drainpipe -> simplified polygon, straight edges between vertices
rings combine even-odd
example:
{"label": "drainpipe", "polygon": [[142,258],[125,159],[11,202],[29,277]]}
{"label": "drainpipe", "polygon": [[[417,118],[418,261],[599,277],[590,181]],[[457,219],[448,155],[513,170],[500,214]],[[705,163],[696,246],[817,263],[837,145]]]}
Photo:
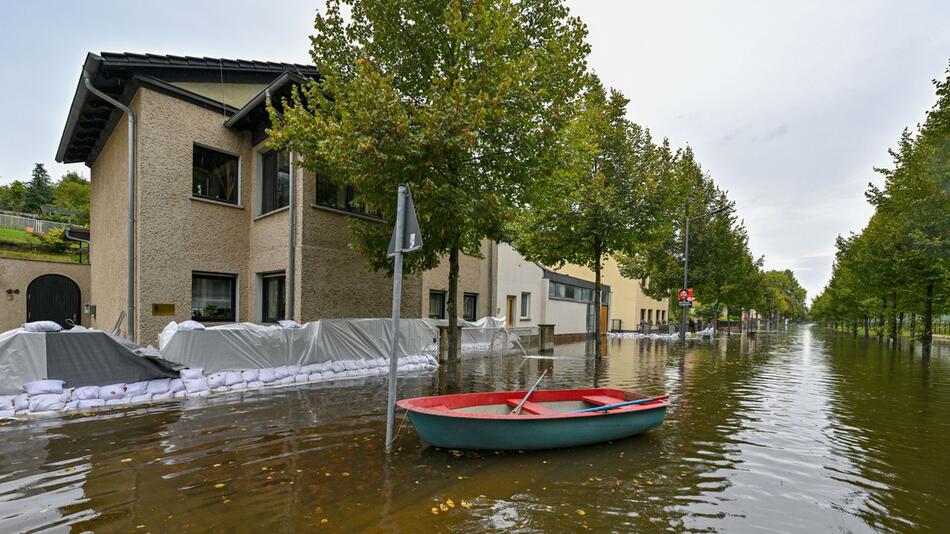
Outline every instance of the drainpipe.
{"label": "drainpipe", "polygon": [[295,320],[295,237],[296,207],[295,203],[296,175],[295,155],[291,151],[288,156],[289,158],[289,191],[288,199],[289,205],[288,216],[289,224],[288,247],[288,265],[286,275],[286,292],[287,318],[291,320]]}
{"label": "drainpipe", "polygon": [[135,114],[131,109],[93,86],[88,75],[84,70],[83,75],[84,84],[89,91],[108,103],[127,114],[128,120],[128,228],[128,253],[127,306],[126,316],[127,322],[126,338],[135,342],[135,223],[135,210],[136,206],[135,197]]}

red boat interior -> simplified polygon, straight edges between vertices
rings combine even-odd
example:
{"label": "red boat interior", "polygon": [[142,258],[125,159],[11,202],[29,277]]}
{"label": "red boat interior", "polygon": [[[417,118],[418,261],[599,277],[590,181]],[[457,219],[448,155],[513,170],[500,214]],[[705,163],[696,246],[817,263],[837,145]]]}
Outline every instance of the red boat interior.
{"label": "red boat interior", "polygon": [[[516,418],[533,417],[574,417],[633,412],[654,409],[667,406],[667,395],[653,397],[616,389],[597,388],[591,389],[557,390],[536,390],[522,406],[520,413],[516,415],[511,413],[523,399],[528,391],[476,393],[423,397],[400,400],[397,404],[402,408],[418,412],[440,415],[480,418],[512,417]],[[653,399],[646,402],[612,408],[608,410],[577,413],[577,411],[601,406],[608,406],[642,399]]]}

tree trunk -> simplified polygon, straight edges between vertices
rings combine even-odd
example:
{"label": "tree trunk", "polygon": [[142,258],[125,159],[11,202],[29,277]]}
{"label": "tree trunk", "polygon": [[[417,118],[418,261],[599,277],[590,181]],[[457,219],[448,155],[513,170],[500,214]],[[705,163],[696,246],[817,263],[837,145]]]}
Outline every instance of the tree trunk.
{"label": "tree trunk", "polygon": [[899,313],[897,330],[898,336],[902,335],[903,331],[905,317],[905,313],[906,312],[902,311]]}
{"label": "tree trunk", "polygon": [[869,335],[869,332],[870,320],[869,316],[865,315],[864,318],[864,336],[866,339]]}
{"label": "tree trunk", "polygon": [[885,294],[882,298],[882,305],[881,312],[879,318],[877,332],[877,336],[879,340],[884,337],[885,327],[885,321],[887,305],[887,298]]}
{"label": "tree trunk", "polygon": [[896,291],[892,291],[891,296],[891,306],[889,316],[888,314],[889,337],[891,341],[897,341],[897,312]]}
{"label": "tree trunk", "polygon": [[853,337],[857,337],[858,329],[858,322],[856,318],[855,317],[852,321],[852,333]]}
{"label": "tree trunk", "polygon": [[910,317],[910,335],[912,338],[916,336],[917,324],[917,313],[912,313]]}
{"label": "tree trunk", "polygon": [[597,358],[601,357],[602,344],[601,319],[601,273],[602,245],[599,238],[595,238],[594,245],[595,260],[594,264],[595,280],[594,311],[595,353]]}
{"label": "tree trunk", "polygon": [[933,335],[933,302],[934,284],[932,281],[927,284],[923,322],[923,331],[921,337],[921,339],[928,348],[932,341]]}
{"label": "tree trunk", "polygon": [[449,257],[449,280],[447,300],[448,318],[448,329],[449,333],[448,342],[448,348],[450,360],[458,357],[459,353],[458,324],[457,301],[459,266],[459,250],[457,246],[453,246],[450,250]]}
{"label": "tree trunk", "polygon": [[741,335],[743,332],[743,307],[740,306],[739,311],[739,334]]}

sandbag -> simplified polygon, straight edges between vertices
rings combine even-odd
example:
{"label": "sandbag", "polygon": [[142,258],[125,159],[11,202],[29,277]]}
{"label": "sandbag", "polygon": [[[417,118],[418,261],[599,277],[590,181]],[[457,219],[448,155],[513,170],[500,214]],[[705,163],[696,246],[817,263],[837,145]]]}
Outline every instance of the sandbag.
{"label": "sandbag", "polygon": [[115,406],[128,405],[130,399],[127,397],[123,397],[121,398],[114,398],[105,400],[105,406]]}
{"label": "sandbag", "polygon": [[106,401],[121,398],[125,396],[125,384],[114,384],[110,385],[99,387],[98,398]]}
{"label": "sandbag", "polygon": [[80,401],[78,400],[71,400],[66,403],[64,407],[64,411],[74,411],[78,409],[78,406]]}
{"label": "sandbag", "polygon": [[158,379],[147,382],[147,386],[146,393],[153,395],[162,394],[167,393],[169,390],[171,379]]}
{"label": "sandbag", "polygon": [[173,393],[184,391],[184,385],[182,379],[178,378],[179,379],[171,379],[169,383],[169,391]]}
{"label": "sandbag", "polygon": [[152,401],[152,394],[145,394],[137,395],[131,397],[129,402],[132,404],[148,403]]}
{"label": "sandbag", "polygon": [[238,371],[231,371],[226,373],[225,384],[227,386],[232,386],[239,383],[246,382],[242,372]]}
{"label": "sandbag", "polygon": [[206,328],[204,325],[196,321],[191,320],[187,320],[177,325],[177,330],[205,330]]}
{"label": "sandbag", "polygon": [[45,394],[33,395],[29,397],[29,410],[32,412],[37,412],[58,411],[64,408],[69,399],[69,395],[62,393],[53,393],[49,394]]}
{"label": "sandbag", "polygon": [[264,383],[271,383],[277,380],[276,374],[274,369],[269,368],[265,368],[259,370],[259,380]]}
{"label": "sandbag", "polygon": [[295,375],[294,380],[295,383],[305,383],[309,382],[309,374],[304,374],[303,373]]}
{"label": "sandbag", "polygon": [[292,372],[288,366],[282,366],[274,368],[274,373],[275,379],[279,381],[292,375]]}
{"label": "sandbag", "polygon": [[227,386],[230,391],[236,391],[245,389],[248,387],[248,383],[243,381],[237,383],[231,384]]}
{"label": "sandbag", "polygon": [[226,373],[222,372],[214,373],[207,376],[208,386],[211,388],[216,388],[221,387],[226,385]]}
{"label": "sandbag", "polygon": [[314,373],[309,375],[309,381],[318,381],[322,379],[322,373]]}
{"label": "sandbag", "polygon": [[148,386],[148,382],[136,382],[127,384],[125,389],[127,397],[134,397],[146,394]]}
{"label": "sandbag", "polygon": [[277,384],[284,385],[290,384],[294,383],[294,377],[292,376],[287,376],[287,377],[277,380]]}
{"label": "sandbag", "polygon": [[214,393],[221,393],[228,392],[229,388],[226,386],[218,386],[220,387],[216,387],[211,390]]}
{"label": "sandbag", "polygon": [[34,322],[29,322],[22,325],[22,328],[28,332],[58,332],[62,330],[62,326],[52,321],[36,321]]}
{"label": "sandbag", "polygon": [[13,402],[15,397],[14,395],[7,395],[5,396],[0,396],[0,410],[14,410]]}
{"label": "sandbag", "polygon": [[183,380],[190,380],[202,378],[204,377],[204,372],[202,368],[185,368],[180,370],[180,378]]}
{"label": "sandbag", "polygon": [[59,394],[63,393],[63,389],[64,381],[60,380],[38,380],[27,383],[22,386],[27,395],[54,394]]}
{"label": "sandbag", "polygon": [[0,419],[5,419],[14,418],[16,412],[13,410],[0,410]]}
{"label": "sandbag", "polygon": [[187,393],[188,392],[183,389],[181,390],[175,391],[173,397],[176,399],[182,399],[187,397]]}
{"label": "sandbag", "polygon": [[97,399],[86,399],[78,401],[78,409],[82,410],[86,410],[100,407],[105,405],[105,401],[101,399],[95,398]]}
{"label": "sandbag", "polygon": [[170,400],[174,397],[174,392],[170,391],[166,391],[168,392],[154,394],[152,397],[153,402],[161,402]]}
{"label": "sandbag", "polygon": [[84,386],[82,387],[78,387],[73,389],[70,395],[70,399],[78,401],[97,399],[99,398],[99,386]]}
{"label": "sandbag", "polygon": [[259,380],[259,369],[249,369],[242,371],[242,375],[243,381],[248,382],[255,382]]}
{"label": "sandbag", "polygon": [[204,377],[194,379],[187,379],[183,380],[185,391],[190,395],[201,392],[206,392],[209,390],[209,386],[208,379]]}
{"label": "sandbag", "polygon": [[247,383],[247,387],[253,389],[261,388],[267,385],[263,382],[259,381],[252,381]]}

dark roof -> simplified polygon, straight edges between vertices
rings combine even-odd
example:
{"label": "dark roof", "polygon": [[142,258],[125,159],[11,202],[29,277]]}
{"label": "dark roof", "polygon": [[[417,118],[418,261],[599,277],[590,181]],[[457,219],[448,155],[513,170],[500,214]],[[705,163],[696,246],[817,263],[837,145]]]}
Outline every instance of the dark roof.
{"label": "dark roof", "polygon": [[123,113],[88,91],[83,81],[84,74],[88,75],[93,86],[124,104],[128,104],[139,87],[144,86],[223,113],[228,116],[239,112],[236,108],[176,86],[172,82],[270,83],[285,73],[292,73],[301,78],[312,78],[318,76],[314,66],[286,63],[184,56],[104,52],[98,55],[90,53],[86,56],[55,159],[63,163],[84,162],[91,166]]}
{"label": "dark roof", "polygon": [[264,129],[270,126],[269,116],[266,107],[268,99],[277,106],[282,98],[290,99],[293,87],[301,85],[306,82],[305,78],[293,73],[285,72],[267,86],[257,95],[247,102],[244,106],[225,121],[225,127],[243,130],[248,130],[252,132],[252,144],[256,145],[267,137]]}

